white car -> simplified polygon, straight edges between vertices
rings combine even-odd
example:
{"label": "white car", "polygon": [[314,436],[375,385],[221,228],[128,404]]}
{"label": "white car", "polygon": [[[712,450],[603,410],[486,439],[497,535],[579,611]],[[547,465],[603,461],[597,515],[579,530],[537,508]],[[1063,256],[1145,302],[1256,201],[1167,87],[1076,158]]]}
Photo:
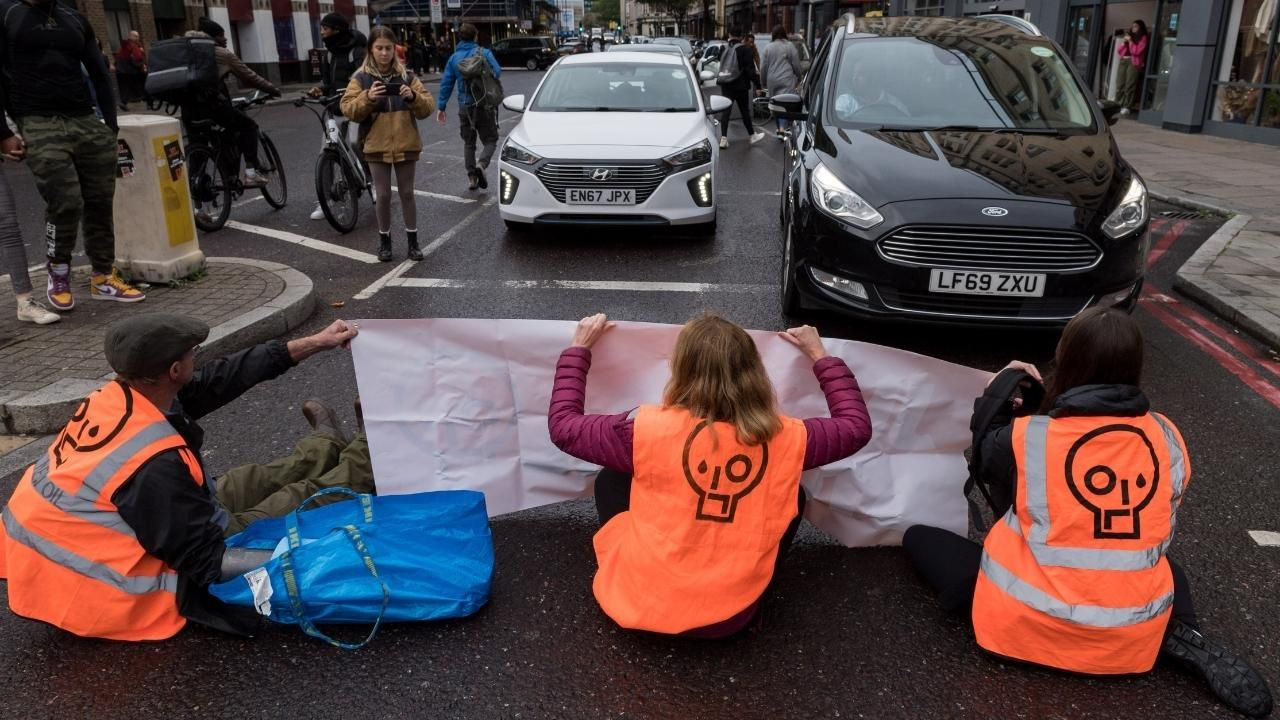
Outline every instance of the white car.
{"label": "white car", "polygon": [[523,94],[505,97],[503,107],[524,114],[502,146],[499,164],[499,214],[513,232],[543,225],[569,224],[659,226],[691,226],[694,231],[713,233],[716,226],[715,175],[718,159],[718,128],[708,116],[726,111],[731,101],[718,95],[704,100],[688,61],[678,54],[612,52],[564,57],[549,70],[528,102]]}

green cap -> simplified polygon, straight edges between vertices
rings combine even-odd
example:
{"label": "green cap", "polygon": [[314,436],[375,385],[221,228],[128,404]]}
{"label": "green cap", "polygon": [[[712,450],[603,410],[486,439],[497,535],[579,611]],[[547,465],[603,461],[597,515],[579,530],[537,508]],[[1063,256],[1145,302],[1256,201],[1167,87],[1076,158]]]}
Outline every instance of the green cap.
{"label": "green cap", "polygon": [[114,323],[108,328],[104,341],[104,354],[111,368],[119,374],[139,378],[155,377],[165,372],[170,365],[207,338],[210,330],[207,324],[197,319],[170,313],[150,313],[133,315]]}

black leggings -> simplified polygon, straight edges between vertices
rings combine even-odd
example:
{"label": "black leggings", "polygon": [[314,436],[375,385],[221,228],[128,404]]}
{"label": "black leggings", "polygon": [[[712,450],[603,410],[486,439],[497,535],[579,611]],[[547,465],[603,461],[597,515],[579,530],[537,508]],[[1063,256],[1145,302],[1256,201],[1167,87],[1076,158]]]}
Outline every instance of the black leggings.
{"label": "black leggings", "polygon": [[[929,526],[917,525],[909,528],[903,536],[903,546],[919,574],[939,593],[941,605],[949,612],[969,612],[974,595],[982,552],[981,545],[949,531]],[[1173,579],[1174,593],[1171,620],[1178,620],[1194,628],[1198,626],[1187,578],[1182,568],[1169,559]]]}
{"label": "black leggings", "polygon": [[[748,134],[752,135],[755,131],[753,124],[750,87],[722,86],[721,91],[724,96],[735,102],[741,114],[744,125]],[[727,137],[733,106],[725,110],[721,118],[721,137]]]}

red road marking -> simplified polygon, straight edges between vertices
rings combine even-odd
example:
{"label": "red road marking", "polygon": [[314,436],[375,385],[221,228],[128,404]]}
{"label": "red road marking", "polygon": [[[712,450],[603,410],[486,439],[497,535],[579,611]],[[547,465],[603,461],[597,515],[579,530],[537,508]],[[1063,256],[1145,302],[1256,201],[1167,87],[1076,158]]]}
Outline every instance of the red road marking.
{"label": "red road marking", "polygon": [[[1148,268],[1152,267],[1165,253],[1168,249],[1181,235],[1190,223],[1188,220],[1182,220],[1173,224],[1172,228],[1162,234],[1162,235],[1152,248],[1148,257]],[[1165,225],[1161,223],[1161,229]]]}

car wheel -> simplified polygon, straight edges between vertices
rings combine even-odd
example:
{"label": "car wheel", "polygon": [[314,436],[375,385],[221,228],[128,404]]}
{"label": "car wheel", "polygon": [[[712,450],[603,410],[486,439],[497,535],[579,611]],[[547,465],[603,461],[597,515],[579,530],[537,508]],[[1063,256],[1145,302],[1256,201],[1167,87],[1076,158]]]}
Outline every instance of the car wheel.
{"label": "car wheel", "polygon": [[525,68],[528,70],[533,71],[538,69],[538,65],[537,60],[533,58],[526,59]]}
{"label": "car wheel", "polygon": [[782,259],[781,292],[781,301],[783,314],[788,317],[797,315],[800,311],[800,301],[795,281],[794,270],[794,253],[791,227],[787,226],[785,234]]}

